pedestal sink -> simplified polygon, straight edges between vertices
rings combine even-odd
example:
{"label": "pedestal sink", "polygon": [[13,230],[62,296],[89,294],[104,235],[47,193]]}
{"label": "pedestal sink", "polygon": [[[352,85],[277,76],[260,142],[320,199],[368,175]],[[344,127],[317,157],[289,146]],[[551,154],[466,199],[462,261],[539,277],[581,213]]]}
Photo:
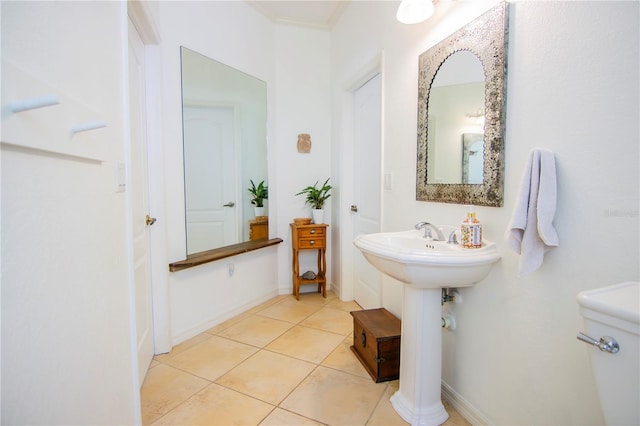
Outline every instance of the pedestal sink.
{"label": "pedestal sink", "polygon": [[400,363],[400,388],[391,398],[392,405],[401,417],[412,425],[439,425],[447,421],[448,415],[441,401],[441,360],[442,356],[441,301],[441,289],[472,286],[486,277],[491,266],[501,258],[494,243],[484,240],[481,248],[465,249],[461,245],[424,239],[424,231],[412,230],[392,233],[381,233],[361,235],[355,238],[354,244],[376,269],[406,284],[404,290]]}

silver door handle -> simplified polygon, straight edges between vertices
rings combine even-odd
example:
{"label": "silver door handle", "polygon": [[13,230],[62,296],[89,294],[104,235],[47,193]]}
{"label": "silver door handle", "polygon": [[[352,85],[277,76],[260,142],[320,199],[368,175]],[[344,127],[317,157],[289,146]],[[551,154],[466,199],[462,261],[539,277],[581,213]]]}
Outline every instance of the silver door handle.
{"label": "silver door handle", "polygon": [[223,207],[234,207],[235,205],[235,203],[231,201],[229,202],[228,203],[223,205]]}

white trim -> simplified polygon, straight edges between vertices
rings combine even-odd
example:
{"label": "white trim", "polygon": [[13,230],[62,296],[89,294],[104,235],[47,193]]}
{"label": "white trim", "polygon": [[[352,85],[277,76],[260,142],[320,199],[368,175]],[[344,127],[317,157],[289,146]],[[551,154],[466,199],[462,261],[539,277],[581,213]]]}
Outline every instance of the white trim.
{"label": "white trim", "polygon": [[470,423],[473,425],[496,425],[486,415],[466,400],[451,387],[446,382],[442,381],[441,384],[441,390],[442,398],[446,401],[461,415]]}
{"label": "white trim", "polygon": [[133,0],[129,0],[127,3],[127,13],[140,35],[142,40],[145,45],[156,45],[160,44],[160,38],[158,29],[152,17],[147,8],[145,1]]}
{"label": "white trim", "polygon": [[145,45],[146,73],[147,141],[149,196],[149,207],[151,215],[159,220],[151,229],[150,238],[151,242],[152,288],[154,332],[154,354],[169,352],[172,348],[171,333],[168,266],[169,262],[167,255],[167,214],[165,204],[164,148],[161,131],[162,127],[161,110],[161,66],[160,47]]}
{"label": "white trim", "polygon": [[151,271],[152,289],[154,354],[166,353],[170,351],[172,347],[168,274],[167,266],[170,262],[167,257],[166,217],[164,190],[164,154],[161,130],[162,103],[161,88],[162,79],[161,72],[161,64],[160,39],[158,30],[150,13],[146,2],[130,0],[126,3],[129,17],[139,34],[145,46],[145,68],[147,132],[148,177],[149,209],[152,216],[158,219],[157,223],[150,229],[151,253]]}

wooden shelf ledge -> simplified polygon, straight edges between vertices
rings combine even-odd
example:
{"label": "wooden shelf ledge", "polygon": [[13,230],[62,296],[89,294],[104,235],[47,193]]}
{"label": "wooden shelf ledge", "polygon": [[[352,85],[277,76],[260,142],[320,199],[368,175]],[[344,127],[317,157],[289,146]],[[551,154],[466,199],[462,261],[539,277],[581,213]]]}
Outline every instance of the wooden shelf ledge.
{"label": "wooden shelf ledge", "polygon": [[193,254],[188,256],[187,259],[169,264],[169,271],[175,272],[204,264],[222,259],[244,253],[276,245],[284,241],[280,238],[274,238],[272,239],[265,239],[249,241]]}

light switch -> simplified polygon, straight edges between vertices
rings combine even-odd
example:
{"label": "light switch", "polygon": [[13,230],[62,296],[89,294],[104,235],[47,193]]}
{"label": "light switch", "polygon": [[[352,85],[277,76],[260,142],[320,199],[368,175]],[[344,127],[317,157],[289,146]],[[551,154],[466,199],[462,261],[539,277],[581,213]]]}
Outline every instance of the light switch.
{"label": "light switch", "polygon": [[387,190],[391,190],[393,185],[393,175],[389,173],[385,173],[387,174],[384,174],[384,189]]}

